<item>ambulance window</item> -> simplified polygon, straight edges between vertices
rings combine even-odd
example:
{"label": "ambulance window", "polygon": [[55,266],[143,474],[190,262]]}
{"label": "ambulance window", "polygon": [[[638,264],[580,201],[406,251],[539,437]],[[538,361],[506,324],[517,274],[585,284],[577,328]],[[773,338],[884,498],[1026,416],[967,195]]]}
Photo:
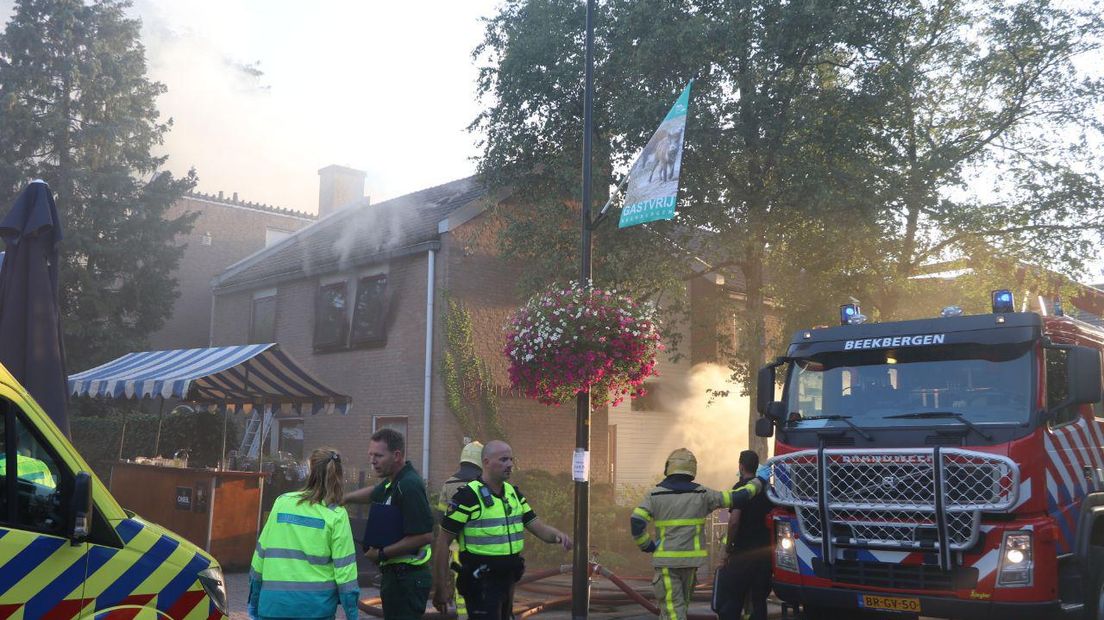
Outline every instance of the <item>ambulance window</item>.
{"label": "ambulance window", "polygon": [[[3,448],[3,456],[0,460],[0,478],[7,492],[9,464],[14,460],[17,473],[15,495],[16,501],[15,510],[11,511],[6,500],[3,513],[4,521],[9,522],[14,518],[13,525],[19,528],[61,535],[66,527],[62,509],[66,502],[61,501],[62,488],[68,488],[71,483],[67,474],[63,479],[57,459],[45,446],[19,415],[6,415],[5,421],[14,421],[14,433],[7,433],[7,428],[0,443]],[[8,450],[7,440],[13,436],[15,440],[14,451]],[[10,496],[4,492],[5,500]]]}

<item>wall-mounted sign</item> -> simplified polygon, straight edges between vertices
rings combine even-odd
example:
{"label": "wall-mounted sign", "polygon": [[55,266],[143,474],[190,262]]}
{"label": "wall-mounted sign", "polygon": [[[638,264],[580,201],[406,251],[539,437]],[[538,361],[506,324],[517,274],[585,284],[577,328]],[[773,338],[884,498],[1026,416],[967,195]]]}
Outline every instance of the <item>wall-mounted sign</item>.
{"label": "wall-mounted sign", "polygon": [[176,487],[176,509],[180,510],[189,511],[192,509],[192,489],[189,487]]}

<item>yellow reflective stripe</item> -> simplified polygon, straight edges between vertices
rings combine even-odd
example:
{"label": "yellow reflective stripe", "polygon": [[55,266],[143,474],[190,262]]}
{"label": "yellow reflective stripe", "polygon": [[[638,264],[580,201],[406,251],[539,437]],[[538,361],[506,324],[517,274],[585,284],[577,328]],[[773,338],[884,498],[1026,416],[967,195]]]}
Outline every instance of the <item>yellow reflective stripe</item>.
{"label": "yellow reflective stripe", "polygon": [[722,491],[722,507],[727,508],[731,508],[733,504],[733,499],[734,491]]}
{"label": "yellow reflective stripe", "polygon": [[657,551],[662,550],[665,542],[666,532],[666,527],[657,527],[658,531],[659,539],[657,547]]}
{"label": "yellow reflective stripe", "polygon": [[705,523],[705,518],[699,518],[697,519],[679,519],[655,521],[655,525],[664,527],[679,526],[699,526]]}
{"label": "yellow reflective stripe", "polygon": [[654,519],[651,514],[647,511],[640,507],[638,507],[633,510],[633,516],[638,516],[643,519],[650,522]]}
{"label": "yellow reflective stripe", "polygon": [[694,550],[701,550],[701,539],[700,541],[702,531],[702,527],[698,526],[695,530],[694,539]]}
{"label": "yellow reflective stripe", "polygon": [[676,551],[661,551],[657,550],[654,554],[655,557],[678,558],[686,558],[707,557],[708,553],[706,550]]}
{"label": "yellow reflective stripe", "polygon": [[639,536],[633,539],[638,546],[642,546],[649,541],[649,537],[647,531]]}
{"label": "yellow reflective stripe", "polygon": [[678,618],[675,612],[673,598],[673,589],[668,568],[662,568],[665,591],[665,598],[667,607],[668,617],[674,619]]}

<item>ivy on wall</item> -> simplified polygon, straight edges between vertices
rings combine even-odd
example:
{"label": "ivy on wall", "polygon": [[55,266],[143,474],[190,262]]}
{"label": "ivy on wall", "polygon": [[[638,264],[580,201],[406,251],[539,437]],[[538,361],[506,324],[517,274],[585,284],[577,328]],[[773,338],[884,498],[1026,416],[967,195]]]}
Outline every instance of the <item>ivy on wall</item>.
{"label": "ivy on wall", "polygon": [[446,344],[443,356],[442,370],[447,406],[460,423],[461,428],[466,436],[483,441],[506,438],[499,414],[497,397],[489,369],[484,361],[475,352],[471,315],[462,304],[446,295],[447,309],[445,320],[445,330]]}

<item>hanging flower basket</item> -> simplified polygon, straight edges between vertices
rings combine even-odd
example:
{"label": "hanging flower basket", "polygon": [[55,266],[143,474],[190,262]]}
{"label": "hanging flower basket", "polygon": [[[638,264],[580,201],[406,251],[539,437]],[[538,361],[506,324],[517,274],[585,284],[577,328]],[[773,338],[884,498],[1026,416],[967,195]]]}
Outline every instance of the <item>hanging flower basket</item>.
{"label": "hanging flower basket", "polygon": [[597,289],[587,290],[575,282],[566,287],[556,287],[534,296],[516,312],[509,323],[505,353],[510,363],[509,374],[513,387],[544,404],[559,405],[573,400],[579,392],[590,389],[593,407],[618,404],[626,397],[636,397],[645,394],[642,385],[645,379],[655,374],[656,353],[661,350],[654,311],[650,306],[636,304],[632,299],[615,291]]}

